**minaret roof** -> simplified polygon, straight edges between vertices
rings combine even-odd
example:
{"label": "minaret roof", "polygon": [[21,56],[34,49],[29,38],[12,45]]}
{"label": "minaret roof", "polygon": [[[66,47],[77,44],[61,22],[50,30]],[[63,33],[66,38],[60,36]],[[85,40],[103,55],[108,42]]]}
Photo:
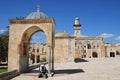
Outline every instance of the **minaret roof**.
{"label": "minaret roof", "polygon": [[80,21],[78,17],[76,17],[74,25],[80,25]]}

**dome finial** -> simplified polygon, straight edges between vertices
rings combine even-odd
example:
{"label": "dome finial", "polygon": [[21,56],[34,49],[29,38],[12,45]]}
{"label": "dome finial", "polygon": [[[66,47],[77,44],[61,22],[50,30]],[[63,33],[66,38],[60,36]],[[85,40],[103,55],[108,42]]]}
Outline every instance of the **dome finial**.
{"label": "dome finial", "polygon": [[40,12],[40,7],[41,6],[37,5],[37,12]]}
{"label": "dome finial", "polygon": [[47,15],[46,15],[42,12],[40,10],[40,6],[38,5],[37,4],[36,11],[29,14],[26,18],[27,19],[39,19],[44,18],[48,18]]}

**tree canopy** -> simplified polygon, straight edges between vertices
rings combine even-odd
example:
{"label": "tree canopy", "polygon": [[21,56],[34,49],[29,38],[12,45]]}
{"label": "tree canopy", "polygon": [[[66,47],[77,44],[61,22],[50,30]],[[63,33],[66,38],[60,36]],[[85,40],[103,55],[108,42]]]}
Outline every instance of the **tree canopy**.
{"label": "tree canopy", "polygon": [[6,61],[8,56],[8,47],[9,35],[7,34],[9,34],[7,30],[6,32],[5,32],[1,34],[0,35],[0,61]]}

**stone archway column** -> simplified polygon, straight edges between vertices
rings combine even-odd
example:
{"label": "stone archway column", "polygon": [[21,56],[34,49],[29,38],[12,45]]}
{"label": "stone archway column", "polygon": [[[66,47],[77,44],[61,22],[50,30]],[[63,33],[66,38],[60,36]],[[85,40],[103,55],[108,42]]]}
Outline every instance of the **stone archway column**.
{"label": "stone archway column", "polygon": [[50,77],[53,73],[54,75],[54,48],[50,46],[48,48],[48,71]]}
{"label": "stone archway column", "polygon": [[37,62],[37,56],[35,52],[35,65]]}
{"label": "stone archway column", "polygon": [[48,73],[51,74],[51,48],[52,47],[48,46]]}
{"label": "stone archway column", "polygon": [[93,54],[92,48],[91,51],[91,58],[93,58],[92,52]]}
{"label": "stone archway column", "polygon": [[31,57],[29,57],[29,64],[31,65],[32,64]]}
{"label": "stone archway column", "polygon": [[115,57],[117,57],[117,53],[115,51]]}
{"label": "stone archway column", "polygon": [[102,58],[102,53],[100,53],[102,52],[98,53],[98,58]]}
{"label": "stone archway column", "polygon": [[51,51],[52,55],[52,72],[54,72],[54,48],[52,48],[52,53]]}

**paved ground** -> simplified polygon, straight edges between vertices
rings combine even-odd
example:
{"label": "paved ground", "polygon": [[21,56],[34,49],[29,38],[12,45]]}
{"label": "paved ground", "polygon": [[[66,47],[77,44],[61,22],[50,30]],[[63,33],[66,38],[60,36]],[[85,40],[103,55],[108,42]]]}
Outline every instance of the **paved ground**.
{"label": "paved ground", "polygon": [[[116,80],[120,80],[120,57],[118,58],[106,58],[86,59],[81,61],[83,62],[73,63],[75,62],[69,63],[55,64],[56,74],[52,77],[47,78],[46,80]],[[46,79],[40,78],[38,78],[38,69],[33,70],[32,72],[24,74],[22,74],[19,76],[11,80],[44,80]]]}

